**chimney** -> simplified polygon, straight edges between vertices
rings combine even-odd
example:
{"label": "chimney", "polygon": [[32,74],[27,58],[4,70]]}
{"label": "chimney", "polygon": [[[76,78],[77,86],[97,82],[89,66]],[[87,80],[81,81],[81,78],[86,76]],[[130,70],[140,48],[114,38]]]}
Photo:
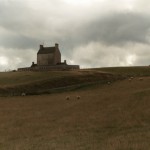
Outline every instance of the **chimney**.
{"label": "chimney", "polygon": [[64,62],[65,66],[67,63],[67,61],[65,59]]}
{"label": "chimney", "polygon": [[57,43],[55,43],[55,47],[58,48],[59,48],[59,44]]}
{"label": "chimney", "polygon": [[34,63],[33,61],[31,67],[34,67]]}
{"label": "chimney", "polygon": [[40,49],[43,49],[43,45],[40,45]]}

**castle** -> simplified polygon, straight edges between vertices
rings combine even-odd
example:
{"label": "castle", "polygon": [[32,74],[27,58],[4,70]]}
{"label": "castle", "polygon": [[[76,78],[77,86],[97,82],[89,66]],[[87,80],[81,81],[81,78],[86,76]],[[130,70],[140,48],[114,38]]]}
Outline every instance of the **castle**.
{"label": "castle", "polygon": [[60,62],[61,64],[61,54],[59,49],[59,45],[57,44],[55,44],[55,47],[45,47],[42,45],[40,45],[40,48],[37,54],[37,65],[40,66],[55,65],[59,64]]}
{"label": "castle", "polygon": [[54,47],[45,47],[42,45],[40,45],[40,48],[38,52],[37,53],[37,63],[36,65],[33,61],[31,67],[22,68],[18,68],[18,71],[42,71],[59,70],[69,70],[78,69],[80,68],[79,65],[68,65],[65,59],[64,62],[61,62],[61,54],[59,48],[59,44],[56,43]]}

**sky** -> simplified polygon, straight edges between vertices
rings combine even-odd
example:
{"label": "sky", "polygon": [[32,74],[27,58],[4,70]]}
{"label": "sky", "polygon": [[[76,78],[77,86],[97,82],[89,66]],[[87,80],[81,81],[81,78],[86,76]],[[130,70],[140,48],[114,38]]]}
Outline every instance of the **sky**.
{"label": "sky", "polygon": [[12,70],[21,67],[29,67],[33,61],[36,63],[37,54],[40,44],[44,44],[44,46],[50,47],[55,45],[55,43],[59,43],[59,47],[62,55],[62,61],[67,60],[68,64],[72,65],[76,64],[82,66],[80,68],[121,66],[137,66],[150,65],[150,0],[0,0],[0,71]]}

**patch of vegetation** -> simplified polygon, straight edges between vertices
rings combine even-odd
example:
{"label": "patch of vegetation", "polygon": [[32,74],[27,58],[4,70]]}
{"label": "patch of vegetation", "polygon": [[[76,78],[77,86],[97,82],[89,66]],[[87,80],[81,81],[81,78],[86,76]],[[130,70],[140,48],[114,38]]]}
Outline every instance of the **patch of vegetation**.
{"label": "patch of vegetation", "polygon": [[0,96],[16,95],[20,95],[23,92],[30,94],[40,94],[44,93],[61,92],[71,90],[80,89],[88,87],[95,85],[102,85],[119,80],[125,79],[132,76],[133,77],[141,77],[150,76],[150,67],[148,66],[145,66],[141,67],[118,67],[98,68],[84,69],[72,71],[60,71],[38,72],[10,72],[0,73]]}
{"label": "patch of vegetation", "polygon": [[119,75],[115,75],[108,73],[103,73],[99,71],[53,71],[49,72],[15,72],[8,74],[9,73],[4,73],[0,74],[0,94],[1,96],[5,96],[9,95],[11,96],[15,95],[19,95],[23,92],[27,93],[28,95],[35,94],[40,94],[64,91],[69,90],[73,90],[89,86],[95,84],[104,84],[108,82],[113,82],[117,80],[123,79],[123,77]]}
{"label": "patch of vegetation", "polygon": [[137,99],[141,100],[146,97],[148,97],[146,98],[150,97],[150,89],[148,88],[149,89],[145,89],[138,91],[137,90],[134,94],[136,98]]}
{"label": "patch of vegetation", "polygon": [[[110,85],[105,85],[101,86],[101,83],[96,86],[90,85],[90,88],[85,88],[82,90],[67,91],[62,93],[57,93],[45,95],[24,96],[24,97],[19,96],[15,97],[0,97],[0,104],[0,150],[4,150],[8,149],[14,150],[18,149],[29,150],[47,150],[51,149],[58,150],[127,150],[148,150],[150,146],[150,100],[149,89],[150,77],[144,77],[142,81],[140,81],[135,78],[130,82],[126,80],[117,81]],[[69,100],[65,99],[67,95],[71,98]],[[81,99],[76,99],[78,94]]]}
{"label": "patch of vegetation", "polygon": [[150,66],[139,66],[135,67],[136,66],[132,67],[114,67],[100,68],[95,68],[91,70],[97,70],[106,72],[118,74],[126,76],[131,76],[135,77],[139,76],[137,77],[146,76],[150,76]]}

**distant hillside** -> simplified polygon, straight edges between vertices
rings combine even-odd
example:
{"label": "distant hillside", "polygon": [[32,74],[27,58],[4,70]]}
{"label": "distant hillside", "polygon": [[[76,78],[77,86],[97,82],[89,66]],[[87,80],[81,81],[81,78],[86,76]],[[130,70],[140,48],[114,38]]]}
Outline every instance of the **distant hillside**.
{"label": "distant hillside", "polygon": [[135,66],[131,67],[113,67],[99,68],[95,68],[91,70],[97,70],[111,73],[120,74],[126,76],[136,76],[134,77],[139,76],[150,76],[150,66]]}
{"label": "distant hillside", "polygon": [[79,88],[90,85],[91,84],[103,84],[108,82],[112,82],[123,78],[122,76],[118,75],[114,75],[110,73],[104,73],[100,71],[94,70],[88,70],[90,71],[83,70],[79,70],[77,71],[60,71],[40,72],[14,72],[0,73],[0,94],[1,96],[14,95],[19,95],[23,92],[27,93],[28,94],[34,94],[49,93],[53,92],[57,90],[62,91],[62,90]]}
{"label": "distant hillside", "polygon": [[[127,79],[104,85],[91,86],[85,89],[60,93],[41,95],[5,97],[0,97],[0,150],[74,150],[149,150],[150,146],[150,81],[150,77],[143,77],[141,81],[138,77],[134,77],[131,82]],[[69,101],[65,98],[69,96]],[[80,99],[76,98],[80,95]]]}
{"label": "distant hillside", "polygon": [[51,93],[59,91],[60,92],[68,90],[72,90],[85,87],[90,87],[91,85],[100,84],[105,84],[109,82],[113,82],[117,80],[124,79],[132,76],[135,77],[146,76],[150,76],[150,67],[109,67],[107,68],[96,68],[86,69],[71,71],[60,71],[38,72],[10,72],[0,73],[0,96],[16,95],[20,95],[23,91],[24,92],[30,95],[30,94],[34,94]]}

